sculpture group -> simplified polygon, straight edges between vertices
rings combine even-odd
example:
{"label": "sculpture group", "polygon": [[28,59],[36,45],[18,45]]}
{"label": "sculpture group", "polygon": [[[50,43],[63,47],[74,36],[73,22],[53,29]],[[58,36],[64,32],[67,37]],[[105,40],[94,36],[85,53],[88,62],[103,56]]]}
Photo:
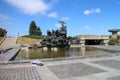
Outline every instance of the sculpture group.
{"label": "sculpture group", "polygon": [[65,22],[61,21],[58,21],[61,23],[61,27],[60,30],[55,30],[49,31],[48,29],[47,33],[47,37],[46,37],[42,40],[41,45],[43,47],[49,47],[47,48],[56,47],[61,47],[61,48],[65,47],[69,47],[69,41],[67,37],[67,32],[65,24],[64,26]]}

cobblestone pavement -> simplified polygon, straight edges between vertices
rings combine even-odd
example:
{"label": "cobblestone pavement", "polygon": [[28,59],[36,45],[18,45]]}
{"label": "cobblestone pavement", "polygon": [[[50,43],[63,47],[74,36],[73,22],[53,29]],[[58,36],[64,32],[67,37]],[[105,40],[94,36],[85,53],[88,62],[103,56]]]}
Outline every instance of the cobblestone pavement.
{"label": "cobblestone pavement", "polygon": [[44,66],[34,66],[30,63],[29,62],[25,63],[26,62],[25,60],[23,64],[22,60],[21,62],[6,62],[0,63],[0,80],[120,80],[120,56],[116,56],[112,57],[107,57],[91,58],[77,59],[59,60],[58,61],[52,60],[48,61],[43,60],[42,63],[43,61]]}
{"label": "cobblestone pavement", "polygon": [[27,64],[22,65],[24,64],[20,65],[22,64],[17,65],[19,64],[15,65],[17,64],[9,64],[7,65],[2,65],[0,68],[0,80],[41,80],[40,75],[39,75],[37,70],[36,67],[30,66],[29,64],[25,65]]}

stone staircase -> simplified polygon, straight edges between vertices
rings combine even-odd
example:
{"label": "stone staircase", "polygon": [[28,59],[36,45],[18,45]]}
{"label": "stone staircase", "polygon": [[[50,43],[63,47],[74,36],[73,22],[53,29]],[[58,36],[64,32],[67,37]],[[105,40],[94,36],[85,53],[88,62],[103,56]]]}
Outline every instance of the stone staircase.
{"label": "stone staircase", "polygon": [[3,50],[9,49],[15,46],[17,38],[13,37],[7,37],[2,43],[0,46],[0,51]]}

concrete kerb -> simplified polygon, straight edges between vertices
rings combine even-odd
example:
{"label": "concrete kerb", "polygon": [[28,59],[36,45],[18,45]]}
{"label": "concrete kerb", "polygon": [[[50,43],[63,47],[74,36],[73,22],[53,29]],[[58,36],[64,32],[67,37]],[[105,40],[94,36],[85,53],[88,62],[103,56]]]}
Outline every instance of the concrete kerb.
{"label": "concrete kerb", "polygon": [[0,61],[0,65],[4,65],[11,64],[19,64],[30,63],[32,61],[28,60],[23,60],[21,61]]}

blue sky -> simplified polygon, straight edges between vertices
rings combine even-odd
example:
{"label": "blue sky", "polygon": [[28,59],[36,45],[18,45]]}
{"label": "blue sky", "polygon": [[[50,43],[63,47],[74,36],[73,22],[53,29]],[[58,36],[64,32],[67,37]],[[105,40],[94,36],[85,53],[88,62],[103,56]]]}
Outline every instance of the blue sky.
{"label": "blue sky", "polygon": [[19,31],[21,36],[28,34],[29,34],[29,28],[31,21],[35,21],[38,27],[39,26],[41,29],[43,34],[46,35],[46,31],[49,30],[55,30],[60,28],[60,24],[57,22],[60,20],[62,20],[66,22],[68,36],[72,36],[84,34],[99,35],[107,35],[112,34],[107,31],[110,29],[120,29],[120,0],[0,0],[0,27],[5,28],[8,32],[8,36],[17,36]]}

